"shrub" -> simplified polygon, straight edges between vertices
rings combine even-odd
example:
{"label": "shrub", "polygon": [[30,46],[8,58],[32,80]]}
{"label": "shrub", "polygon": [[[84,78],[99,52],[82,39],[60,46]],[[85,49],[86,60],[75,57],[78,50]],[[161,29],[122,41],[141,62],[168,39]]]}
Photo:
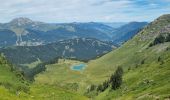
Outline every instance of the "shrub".
{"label": "shrub", "polygon": [[170,42],[170,34],[167,35],[169,36],[167,36],[165,41],[168,42]]}
{"label": "shrub", "polygon": [[89,89],[89,91],[93,91],[97,88],[96,87],[95,85],[91,85]]}
{"label": "shrub", "polygon": [[170,34],[167,33],[166,32],[167,36],[160,35],[157,37],[155,39],[149,46],[150,47],[155,45],[158,44],[166,42],[170,42]]}
{"label": "shrub", "polygon": [[158,60],[159,63],[161,61],[161,57],[159,55]]}
{"label": "shrub", "polygon": [[144,58],[141,62],[141,64],[144,64],[145,62]]}
{"label": "shrub", "polygon": [[100,84],[99,86],[98,84],[97,91],[101,91],[100,92],[104,91],[102,85]]}

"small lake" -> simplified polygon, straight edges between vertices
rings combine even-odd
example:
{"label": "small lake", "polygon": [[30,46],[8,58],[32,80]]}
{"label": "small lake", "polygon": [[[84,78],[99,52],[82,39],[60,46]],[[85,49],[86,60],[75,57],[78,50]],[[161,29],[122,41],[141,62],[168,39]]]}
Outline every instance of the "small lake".
{"label": "small lake", "polygon": [[86,65],[87,64],[77,64],[79,65],[75,65],[71,66],[71,69],[76,71],[80,71],[85,69]]}

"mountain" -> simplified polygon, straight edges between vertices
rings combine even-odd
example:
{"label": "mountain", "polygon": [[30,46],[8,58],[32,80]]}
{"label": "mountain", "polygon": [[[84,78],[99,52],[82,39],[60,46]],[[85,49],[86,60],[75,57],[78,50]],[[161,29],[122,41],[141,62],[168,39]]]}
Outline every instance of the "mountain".
{"label": "mountain", "polygon": [[0,47],[3,47],[8,45],[12,45],[16,43],[17,39],[17,37],[15,33],[9,30],[5,29],[0,29]]}
{"label": "mountain", "polygon": [[[86,23],[75,23],[77,22],[71,23],[47,23],[35,21],[29,20],[31,19],[20,17],[22,18],[18,18],[14,19],[8,23],[6,23],[0,24],[0,35],[4,37],[0,37],[0,40],[4,40],[1,43],[0,47],[8,46],[12,46],[16,45],[21,46],[34,46],[47,44],[58,41],[67,39],[80,38],[94,38],[98,39],[102,41],[111,41],[113,40],[115,44],[120,44],[120,42],[123,42],[129,39],[136,34],[138,30],[139,30],[143,27],[143,23],[131,23],[124,25],[126,23],[123,23],[117,26],[123,26],[119,28],[114,28],[109,25],[105,23],[90,22]],[[119,24],[121,23],[115,23],[115,25]]]}
{"label": "mountain", "polygon": [[115,43],[121,44],[126,41],[133,37],[135,35],[143,28],[149,23],[146,22],[131,22],[122,26],[117,29],[112,33],[113,35],[112,39],[113,38],[112,42],[113,41]]}
{"label": "mountain", "polygon": [[58,42],[45,45],[35,46],[21,46],[7,47],[0,49],[0,52],[4,54],[10,62],[14,63],[15,64],[26,64],[38,61],[39,60],[43,62],[47,62],[54,59],[55,58],[70,58],[75,59],[82,60],[86,61],[98,57],[96,56],[100,56],[116,48],[116,47],[111,44],[107,42],[105,42],[92,38],[74,38],[76,39],[63,40]]}
{"label": "mountain", "polygon": [[128,24],[128,22],[105,22],[107,23],[102,23],[109,26],[113,28],[117,28],[116,29],[126,24]]}
{"label": "mountain", "polygon": [[[115,50],[114,50],[99,58],[92,60],[88,62],[83,62],[72,60],[63,59],[54,64],[49,64],[45,66],[46,70],[36,75],[35,76],[35,80],[27,83],[23,78],[22,72],[15,72],[11,64],[1,55],[0,58],[0,95],[1,99],[10,100],[10,99],[27,100],[47,100],[45,99],[54,100],[52,99],[61,100],[86,100],[90,99],[95,100],[156,100],[169,100],[170,92],[169,94],[170,88],[170,66],[170,14],[166,14],[161,16],[146,26],[140,31],[131,39]],[[78,39],[63,40],[55,43],[49,44],[47,52],[47,46],[30,46],[30,48],[35,48],[36,53],[45,53],[40,56],[49,57],[49,56],[44,55],[52,50],[58,50],[56,44],[63,44],[65,49],[72,50],[65,45],[78,43],[84,40],[80,38],[76,38]],[[106,87],[103,91],[98,91],[99,88],[103,88],[102,85],[106,84],[117,68],[121,68],[119,67],[123,68],[123,72],[122,83],[120,87],[113,90],[110,86]],[[26,46],[19,46],[15,47],[10,47],[2,48],[7,50],[9,48],[15,51],[16,48],[28,48],[23,50],[25,53],[22,54],[23,58],[27,57],[27,53],[31,50]],[[86,65],[84,69],[80,71],[76,71],[72,70],[73,65],[77,65],[78,64],[84,64]],[[84,51],[86,46],[82,45],[83,49],[79,47],[81,54],[85,53],[87,55],[93,51]],[[89,43],[93,48],[91,40],[95,40],[90,38],[88,43],[86,38],[86,42],[80,43],[81,45]],[[99,40],[96,40],[94,44],[104,44],[102,43],[98,43]],[[14,57],[12,55],[7,57]],[[18,51],[19,53],[23,53]]]}
{"label": "mountain", "polygon": [[[86,69],[84,74],[88,76],[92,83],[97,85],[109,79],[110,75],[111,76],[118,66],[122,67],[124,71],[123,79],[123,83],[121,87],[117,90],[113,90],[109,88],[103,92],[100,92],[95,98],[95,99],[104,100],[109,100],[111,99],[116,100],[114,99],[123,100],[127,99],[130,100],[145,100],[143,99],[153,100],[157,99],[168,100],[170,95],[169,93],[170,89],[170,79],[168,78],[170,74],[170,40],[169,42],[170,36],[169,38],[170,32],[170,14],[169,14],[161,16],[154,21],[152,22],[143,29],[134,37],[119,48],[111,52],[96,60],[89,62],[87,69]],[[88,95],[94,95],[94,91]]]}
{"label": "mountain", "polygon": [[[21,46],[26,45],[28,46],[35,45],[49,44],[47,43],[55,42],[60,40],[76,38],[96,38],[102,40],[111,40],[111,32],[115,29],[111,27],[100,23],[91,22],[87,23],[69,23],[53,24],[45,23],[41,22],[33,21],[27,18],[17,18],[15,19],[14,19],[8,23],[0,24],[0,29],[3,31],[0,31],[0,35],[1,34],[5,37],[7,37],[3,39],[7,41],[7,42],[2,44],[1,47],[4,46],[19,45]],[[8,34],[4,34],[3,32],[4,30],[7,31],[15,33],[15,37],[14,37],[9,40],[14,41],[11,45],[11,42],[6,40],[8,40]]]}

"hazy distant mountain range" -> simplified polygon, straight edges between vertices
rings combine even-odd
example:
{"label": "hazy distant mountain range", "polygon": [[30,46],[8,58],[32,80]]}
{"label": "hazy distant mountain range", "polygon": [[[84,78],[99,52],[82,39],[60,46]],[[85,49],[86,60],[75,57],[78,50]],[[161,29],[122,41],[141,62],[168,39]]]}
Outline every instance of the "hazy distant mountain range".
{"label": "hazy distant mountain range", "polygon": [[148,24],[147,22],[131,22],[129,23],[124,25],[116,29],[117,30],[112,33],[113,34],[113,38],[112,36],[113,40],[111,40],[115,43],[120,44],[126,41],[127,41],[135,35],[137,34],[135,33],[137,33],[142,29],[144,29],[142,28]]}
{"label": "hazy distant mountain range", "polygon": [[[119,42],[123,42],[128,39],[132,36],[136,34],[138,30],[139,30],[148,23],[139,22],[135,22],[135,27],[132,28],[131,25],[132,24],[132,27],[134,23],[128,23],[129,24],[123,23],[116,23],[114,27],[113,23],[106,23],[98,23],[94,22],[84,23],[64,23],[58,24],[60,23],[55,24],[33,21],[27,18],[17,18],[15,19],[14,19],[8,23],[6,23],[0,24],[0,47],[7,46],[19,45],[22,46],[33,46],[51,43],[54,42],[61,40],[76,38],[95,38],[104,41],[114,41],[116,45],[121,43]],[[127,35],[130,37],[126,38],[123,37]],[[122,32],[122,34],[119,33]],[[124,25],[126,26],[121,26]]]}
{"label": "hazy distant mountain range", "polygon": [[118,28],[126,24],[128,24],[128,22],[104,22],[102,23],[113,28]]}

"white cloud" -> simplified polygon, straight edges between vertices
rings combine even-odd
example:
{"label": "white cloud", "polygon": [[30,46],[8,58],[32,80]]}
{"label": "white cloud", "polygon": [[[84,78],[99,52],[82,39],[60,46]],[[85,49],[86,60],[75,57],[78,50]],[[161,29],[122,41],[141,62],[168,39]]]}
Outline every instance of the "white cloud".
{"label": "white cloud", "polygon": [[[28,17],[34,20],[49,22],[54,22],[52,23],[59,22],[64,22],[85,21],[121,21],[144,20],[154,20],[150,18],[154,18],[161,14],[170,12],[169,7],[170,9],[170,6],[165,6],[163,7],[159,4],[156,2],[145,2],[149,4],[148,5],[140,4],[142,2],[146,1],[144,0],[135,0],[141,2],[139,3],[134,1],[132,0],[4,0],[0,0],[0,22],[5,22],[9,21],[14,18],[19,17]],[[160,2],[162,1],[160,0],[156,0]],[[146,15],[149,14],[148,18]],[[166,0],[167,2],[170,0]],[[158,8],[161,6],[162,8]]]}

